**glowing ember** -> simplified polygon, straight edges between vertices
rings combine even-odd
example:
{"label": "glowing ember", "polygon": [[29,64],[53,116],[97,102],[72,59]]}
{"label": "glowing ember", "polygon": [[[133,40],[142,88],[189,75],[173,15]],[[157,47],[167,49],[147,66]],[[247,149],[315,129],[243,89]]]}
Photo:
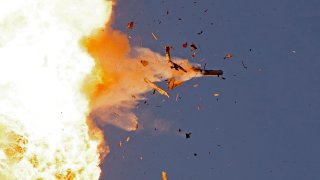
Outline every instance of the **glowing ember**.
{"label": "glowing ember", "polygon": [[53,1],[35,0],[30,1],[18,0],[3,0],[0,4],[0,96],[0,179],[19,179],[23,178],[30,179],[98,179],[101,171],[99,167],[100,161],[99,149],[103,136],[99,130],[89,134],[89,128],[86,122],[89,110],[88,101],[80,90],[84,79],[94,65],[94,60],[78,45],[82,37],[90,34],[92,30],[104,26],[111,14],[112,2],[99,0],[57,0]]}
{"label": "glowing ember", "polygon": [[162,171],[162,180],[168,180],[167,175],[168,174],[164,171]]}

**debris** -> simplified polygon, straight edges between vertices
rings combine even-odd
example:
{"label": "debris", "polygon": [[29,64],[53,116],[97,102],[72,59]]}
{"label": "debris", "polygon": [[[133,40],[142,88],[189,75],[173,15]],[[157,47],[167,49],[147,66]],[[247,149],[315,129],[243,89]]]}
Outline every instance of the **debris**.
{"label": "debris", "polygon": [[167,46],[165,48],[166,55],[166,59],[169,64],[171,61],[170,48],[171,47]]}
{"label": "debris", "polygon": [[195,52],[192,54],[192,58],[195,58],[196,57],[196,53]]}
{"label": "debris", "polygon": [[182,132],[182,130],[180,129],[177,130],[180,132]]}
{"label": "debris", "polygon": [[166,59],[168,63],[172,64],[171,68],[177,70],[177,71],[181,70],[186,73],[188,72],[181,66],[177,64],[172,61],[171,62],[170,47],[168,46],[165,47],[166,55]]}
{"label": "debris", "polygon": [[130,137],[129,136],[126,138],[126,142],[129,142],[130,141]]}
{"label": "debris", "polygon": [[191,50],[194,51],[198,49],[196,45],[192,43],[190,46]]}
{"label": "debris", "polygon": [[195,88],[199,87],[199,84],[194,84],[193,87]]}
{"label": "debris", "polygon": [[179,21],[183,20],[181,19],[183,18],[178,18]]}
{"label": "debris", "polygon": [[207,9],[205,9],[204,12],[205,13],[209,10]]}
{"label": "debris", "polygon": [[153,33],[151,33],[154,39],[157,40],[158,40],[158,38],[156,34],[152,32]]}
{"label": "debris", "polygon": [[213,96],[215,97],[217,97],[221,94],[217,93],[214,93]]}
{"label": "debris", "polygon": [[198,33],[196,34],[200,35],[203,34],[203,30],[202,30]]}
{"label": "debris", "polygon": [[202,110],[201,109],[201,105],[198,105],[197,108],[198,111]]}
{"label": "debris", "polygon": [[178,100],[181,100],[181,97],[179,93],[177,93],[176,98],[176,102],[178,102]]}
{"label": "debris", "polygon": [[226,78],[225,77],[221,77],[222,80],[226,80]]}
{"label": "debris", "polygon": [[242,61],[242,64],[245,69],[249,68],[244,64],[244,61]]}
{"label": "debris", "polygon": [[149,64],[149,62],[145,60],[141,60],[141,62],[140,60],[141,64],[145,67]]}
{"label": "debris", "polygon": [[119,147],[122,147],[122,141],[119,142]]}
{"label": "debris", "polygon": [[193,133],[190,132],[185,134],[187,139],[191,138],[191,134]]}
{"label": "debris", "polygon": [[194,152],[194,156],[197,156],[199,154],[195,153]]}
{"label": "debris", "polygon": [[162,171],[162,180],[168,180],[167,175],[168,174],[164,171]]}
{"label": "debris", "polygon": [[171,65],[171,69],[174,69],[178,71],[181,70],[186,73],[188,72],[181,66],[171,61],[172,67]]}
{"label": "debris", "polygon": [[200,72],[202,75],[207,76],[219,76],[223,75],[223,71],[221,70],[205,70],[198,67],[193,67],[192,69],[197,72]]}
{"label": "debris", "polygon": [[128,29],[133,29],[134,27],[134,22],[132,21],[128,23],[127,26]]}
{"label": "debris", "polygon": [[161,94],[167,96],[169,98],[170,97],[168,93],[164,90],[159,87],[155,84],[146,78],[144,78],[144,81],[147,83],[153,88]]}
{"label": "debris", "polygon": [[233,57],[234,56],[230,53],[229,53],[225,55],[224,59],[229,59]]}
{"label": "debris", "polygon": [[187,48],[188,44],[187,42],[184,42],[182,45],[183,48]]}
{"label": "debris", "polygon": [[168,89],[171,90],[175,88],[176,87],[183,85],[184,82],[182,81],[176,81],[176,79],[175,78],[171,78],[168,84]]}

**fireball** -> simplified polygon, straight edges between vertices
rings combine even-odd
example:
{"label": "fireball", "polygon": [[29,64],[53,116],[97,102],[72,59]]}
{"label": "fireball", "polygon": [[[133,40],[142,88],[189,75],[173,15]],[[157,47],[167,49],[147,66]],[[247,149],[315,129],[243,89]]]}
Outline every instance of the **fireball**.
{"label": "fireball", "polygon": [[[1,0],[0,5],[0,126],[0,179],[98,179],[101,172],[99,167],[100,157],[99,147],[103,144],[103,134],[92,125],[88,126],[89,101],[81,90],[86,76],[90,74],[95,62],[81,45],[80,41],[84,36],[88,36],[95,30],[104,26],[110,19],[112,7],[112,1],[94,0],[56,0],[52,1],[44,0]],[[105,153],[109,149],[104,148]]]}

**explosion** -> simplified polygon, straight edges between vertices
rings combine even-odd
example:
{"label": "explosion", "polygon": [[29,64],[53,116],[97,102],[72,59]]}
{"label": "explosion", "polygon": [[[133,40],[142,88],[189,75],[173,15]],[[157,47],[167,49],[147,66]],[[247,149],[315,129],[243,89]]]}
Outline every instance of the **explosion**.
{"label": "explosion", "polygon": [[99,167],[100,161],[99,148],[103,139],[103,134],[87,124],[87,118],[89,111],[89,101],[81,91],[84,78],[90,73],[94,65],[94,61],[81,46],[80,41],[84,36],[88,36],[93,30],[104,26],[111,16],[112,2],[100,0],[57,0],[53,1],[35,0],[1,0],[0,23],[0,144],[0,179],[51,179],[98,179],[101,171]]}
{"label": "explosion", "polygon": [[166,57],[145,48],[131,48],[126,35],[111,28],[110,23],[111,13],[113,5],[112,1],[97,0],[57,0],[53,1],[35,0],[2,0],[0,15],[0,151],[0,179],[19,179],[23,176],[27,179],[99,179],[101,171],[99,165],[109,150],[104,141],[103,133],[97,126],[107,123],[114,125],[128,131],[135,131],[138,127],[138,118],[132,111],[139,101],[143,99],[143,94],[154,89],[169,97],[169,94],[154,83],[170,79],[170,89],[189,79],[212,73],[213,72],[200,69],[198,65],[190,64],[187,60],[176,58],[171,59],[169,46],[165,48]]}

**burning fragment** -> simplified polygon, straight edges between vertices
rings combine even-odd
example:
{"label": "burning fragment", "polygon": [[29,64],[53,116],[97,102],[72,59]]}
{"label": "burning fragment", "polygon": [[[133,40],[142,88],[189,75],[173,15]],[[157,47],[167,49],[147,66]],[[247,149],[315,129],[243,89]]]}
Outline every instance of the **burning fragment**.
{"label": "burning fragment", "polygon": [[166,92],[166,91],[159,87],[155,84],[146,78],[143,80],[148,84],[154,89],[159,92],[159,93],[168,97],[169,99],[170,95],[169,97],[169,93]]}
{"label": "burning fragment", "polygon": [[198,49],[196,45],[192,43],[190,46],[191,50],[194,51]]}
{"label": "burning fragment", "polygon": [[134,22],[132,21],[127,24],[127,28],[130,29],[130,30],[134,28]]}
{"label": "burning fragment", "polygon": [[169,63],[173,62],[171,61],[170,48],[171,47],[167,46],[165,48],[166,55],[166,59],[168,63]]}
{"label": "burning fragment", "polygon": [[186,42],[185,41],[182,45],[183,48],[187,48],[188,47],[188,43]]}
{"label": "burning fragment", "polygon": [[224,59],[229,59],[233,57],[234,56],[230,53],[229,53],[225,55]]}
{"label": "burning fragment", "polygon": [[151,33],[154,39],[157,40],[158,40],[158,38],[156,34],[152,32],[153,33]]}
{"label": "burning fragment", "polygon": [[164,171],[162,171],[162,180],[168,180],[167,175],[168,174]]}
{"label": "burning fragment", "polygon": [[148,66],[149,62],[145,60],[142,60],[140,61],[141,63],[144,67]]}
{"label": "burning fragment", "polygon": [[217,93],[214,93],[213,96],[215,97],[217,97],[221,94]]}
{"label": "burning fragment", "polygon": [[175,88],[176,87],[183,85],[184,82],[182,81],[178,81],[174,78],[171,78],[168,84],[168,89],[171,90]]}

